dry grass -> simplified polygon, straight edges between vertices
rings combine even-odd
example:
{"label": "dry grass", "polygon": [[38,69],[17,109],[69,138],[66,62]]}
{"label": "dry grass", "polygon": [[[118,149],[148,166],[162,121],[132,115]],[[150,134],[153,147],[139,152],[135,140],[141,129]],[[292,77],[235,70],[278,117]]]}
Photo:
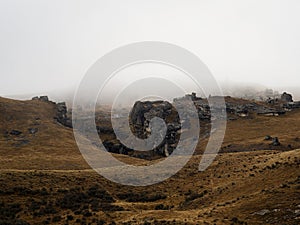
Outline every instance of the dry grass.
{"label": "dry grass", "polygon": [[[250,119],[229,120],[222,152],[205,172],[196,171],[202,155],[195,155],[185,167],[172,177],[161,183],[146,187],[133,187],[118,185],[107,180],[89,168],[81,156],[73,137],[72,130],[54,122],[55,110],[53,104],[36,101],[21,102],[0,98],[0,224],[5,219],[15,224],[18,219],[34,224],[101,224],[101,222],[121,224],[256,224],[300,224],[300,149],[300,138],[300,111],[290,112],[280,117],[270,117],[256,116]],[[114,156],[128,163],[142,165],[150,163],[144,160],[121,155]],[[268,142],[263,140],[265,135],[278,136],[282,145],[277,149]],[[22,131],[20,136],[4,135],[14,129]],[[38,131],[35,135],[28,134],[28,128],[37,127]],[[198,145],[199,153],[205,146],[205,140]],[[16,145],[21,140],[28,140],[28,144]],[[258,215],[261,210],[266,210],[266,215]],[[293,149],[288,148],[289,143]]]}

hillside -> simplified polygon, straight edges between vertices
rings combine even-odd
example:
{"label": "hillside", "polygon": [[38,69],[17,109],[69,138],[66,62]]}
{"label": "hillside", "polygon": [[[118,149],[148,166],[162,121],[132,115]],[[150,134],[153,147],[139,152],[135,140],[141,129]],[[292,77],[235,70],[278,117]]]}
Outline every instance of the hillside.
{"label": "hillside", "polygon": [[[196,154],[180,172],[164,182],[146,187],[133,187],[118,185],[107,180],[96,173],[86,164],[77,147],[71,129],[57,122],[57,104],[38,100],[18,101],[0,98],[0,224],[193,224],[300,224],[300,110],[296,109],[283,115],[275,116],[252,115],[246,118],[240,117],[228,121],[226,133],[221,152],[210,167],[205,172],[197,172],[201,156]],[[133,164],[147,164],[156,162],[131,157],[126,155],[114,154],[118,159]],[[278,138],[281,144],[275,147],[270,140],[264,140],[267,135]],[[206,138],[202,139],[197,148],[198,153],[204,150]],[[242,101],[236,98],[229,101]]]}
{"label": "hillside", "polygon": [[[55,103],[36,100],[24,101],[19,101],[0,98],[0,146],[1,144],[0,152],[1,168],[30,169],[62,169],[71,167],[76,169],[88,168],[77,149],[72,130],[63,126],[54,119],[56,116],[56,107]],[[23,132],[15,135],[12,131]]]}

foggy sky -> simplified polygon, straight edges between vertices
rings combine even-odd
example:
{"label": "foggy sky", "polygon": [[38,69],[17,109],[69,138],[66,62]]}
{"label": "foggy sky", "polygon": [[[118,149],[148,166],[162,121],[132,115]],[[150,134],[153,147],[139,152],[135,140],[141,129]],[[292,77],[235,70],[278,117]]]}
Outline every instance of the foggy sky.
{"label": "foggy sky", "polygon": [[281,90],[285,87],[298,87],[300,83],[300,1],[294,0],[230,0],[224,1],[204,0],[164,0],[134,0],[121,1],[111,0],[107,1],[97,0],[0,0],[0,96],[33,93],[46,93],[58,90],[73,90],[78,84],[90,66],[99,58],[113,49],[129,43],[148,40],[169,42],[183,47],[196,54],[209,68],[217,80],[225,84],[236,82],[258,84]]}

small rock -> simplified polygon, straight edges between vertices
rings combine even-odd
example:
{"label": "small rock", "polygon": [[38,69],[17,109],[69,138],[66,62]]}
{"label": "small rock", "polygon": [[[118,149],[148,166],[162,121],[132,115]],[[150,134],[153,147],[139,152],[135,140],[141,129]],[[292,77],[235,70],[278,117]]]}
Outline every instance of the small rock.
{"label": "small rock", "polygon": [[274,137],[272,141],[272,145],[275,146],[279,146],[280,144],[278,137]]}
{"label": "small rock", "polygon": [[268,135],[266,136],[265,136],[264,140],[271,140],[272,138],[272,137]]}
{"label": "small rock", "polygon": [[13,130],[9,133],[12,135],[16,135],[17,136],[21,134],[22,134],[22,132],[17,130]]}
{"label": "small rock", "polygon": [[270,210],[266,209],[262,209],[264,210],[261,210],[257,212],[254,213],[254,215],[261,215],[262,216],[266,214],[270,213]]}
{"label": "small rock", "polygon": [[34,134],[38,132],[38,128],[29,128],[28,130],[30,134]]}

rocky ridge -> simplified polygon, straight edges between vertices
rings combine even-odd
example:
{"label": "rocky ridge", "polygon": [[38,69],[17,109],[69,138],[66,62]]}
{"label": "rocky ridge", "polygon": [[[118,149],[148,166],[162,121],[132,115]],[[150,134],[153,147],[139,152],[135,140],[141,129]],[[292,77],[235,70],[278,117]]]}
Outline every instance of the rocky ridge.
{"label": "rocky ridge", "polygon": [[[153,150],[152,154],[158,154],[162,156],[167,156],[172,153],[176,147],[182,131],[180,126],[184,123],[187,128],[192,121],[186,120],[180,121],[178,113],[171,103],[164,101],[139,101],[134,104],[129,117],[131,128],[135,135],[140,138],[147,138],[151,133],[151,129],[149,125],[152,118],[159,117],[165,121],[168,129],[165,139],[157,148]],[[267,101],[252,101],[243,99],[231,98],[230,96],[224,97],[225,101],[227,120],[250,119],[254,118],[256,116],[279,116],[283,115],[287,112],[300,107],[300,102],[294,102],[291,94],[284,92],[281,96],[281,98],[268,99]],[[203,127],[209,128],[209,125],[212,119],[212,115],[209,103],[216,101],[221,97],[215,96],[210,96],[209,99],[198,97],[193,93],[180,98],[173,99],[173,103],[176,103],[177,109],[184,111],[185,114],[189,114],[190,110],[186,103],[186,99],[191,99],[196,107],[199,121]],[[113,139],[105,141],[105,145],[109,151],[116,153],[124,153],[132,152],[132,149],[127,149],[113,135]],[[278,137],[271,138],[273,139],[273,146],[279,146],[280,144]],[[203,137],[208,137],[211,131],[208,129],[203,133]],[[101,130],[99,127],[99,134],[107,128],[102,127]]]}

